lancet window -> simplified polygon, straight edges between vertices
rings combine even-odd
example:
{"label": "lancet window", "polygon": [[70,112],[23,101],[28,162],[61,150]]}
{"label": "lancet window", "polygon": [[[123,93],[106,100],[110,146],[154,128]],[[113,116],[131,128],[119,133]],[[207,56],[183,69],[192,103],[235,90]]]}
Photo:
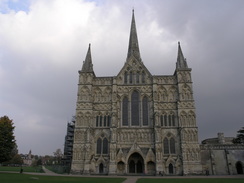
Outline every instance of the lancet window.
{"label": "lancet window", "polygon": [[127,96],[124,97],[122,101],[122,126],[148,126],[149,124],[149,100],[147,96],[141,97],[139,92],[136,90],[134,90],[131,95],[130,100],[129,100]]}
{"label": "lancet window", "polygon": [[103,115],[105,116],[101,115],[97,115],[99,116],[96,116],[96,127],[109,127],[111,124],[111,119],[110,115]]}
{"label": "lancet window", "polygon": [[168,127],[175,126],[176,126],[176,118],[173,112],[171,112],[171,113],[167,115],[166,113],[162,114],[160,118],[161,122],[161,126],[166,126],[164,127],[170,126]]}
{"label": "lancet window", "polygon": [[129,111],[128,105],[129,101],[128,103],[128,98],[126,97],[124,97],[122,104],[122,124],[123,126],[127,126],[128,124],[128,119],[129,121],[128,116],[128,109]]}
{"label": "lancet window", "polygon": [[109,145],[108,147],[108,141],[106,137],[102,139],[100,136],[97,140],[97,152],[96,150],[97,154],[108,154],[108,149]]}
{"label": "lancet window", "polygon": [[144,71],[125,71],[124,74],[124,84],[136,84],[145,83],[145,81],[146,75]]}
{"label": "lancet window", "polygon": [[139,126],[139,95],[138,91],[133,91],[131,98],[131,122],[132,126]]}
{"label": "lancet window", "polygon": [[165,154],[174,154],[176,153],[175,144],[175,140],[172,136],[171,138],[165,137],[163,141],[164,153]]}

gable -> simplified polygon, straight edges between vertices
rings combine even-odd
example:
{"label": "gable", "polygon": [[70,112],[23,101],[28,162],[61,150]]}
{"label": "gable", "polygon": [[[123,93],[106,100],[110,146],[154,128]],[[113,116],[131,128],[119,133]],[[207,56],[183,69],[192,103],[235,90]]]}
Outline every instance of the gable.
{"label": "gable", "polygon": [[151,84],[152,82],[152,76],[151,74],[142,62],[137,60],[134,56],[131,56],[126,62],[122,69],[121,70],[118,74],[116,78],[117,78],[118,84],[134,85],[139,84]]}

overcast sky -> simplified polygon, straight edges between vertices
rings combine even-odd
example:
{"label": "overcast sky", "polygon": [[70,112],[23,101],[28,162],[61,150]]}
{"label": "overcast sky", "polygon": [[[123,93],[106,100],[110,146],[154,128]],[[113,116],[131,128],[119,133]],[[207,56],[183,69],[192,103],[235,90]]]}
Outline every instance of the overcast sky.
{"label": "overcast sky", "polygon": [[180,41],[184,55],[187,59],[188,65],[192,70],[193,86],[197,115],[197,123],[199,131],[199,143],[206,138],[216,137],[218,132],[223,132],[227,136],[236,136],[236,132],[243,126],[244,104],[244,58],[244,0],[122,0],[10,0],[0,0],[0,116],[6,115],[13,120],[15,127],[15,132],[19,153],[27,153],[31,149],[34,154],[43,155],[47,154],[52,155],[55,150],[63,147],[67,123],[75,113],[77,90],[78,74],[90,43],[95,74],[99,76],[116,76],[124,64],[127,54],[132,10],[134,6],[137,30],[142,60],[152,75],[170,75],[174,73],[177,54],[177,42]]}

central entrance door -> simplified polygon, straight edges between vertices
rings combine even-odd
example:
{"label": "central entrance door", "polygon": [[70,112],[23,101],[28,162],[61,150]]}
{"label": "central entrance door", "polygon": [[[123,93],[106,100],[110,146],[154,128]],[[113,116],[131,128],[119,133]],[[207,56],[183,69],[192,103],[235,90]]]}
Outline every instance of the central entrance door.
{"label": "central entrance door", "polygon": [[129,173],[132,173],[139,174],[143,173],[144,167],[144,162],[142,156],[138,153],[133,153],[128,160],[129,169]]}

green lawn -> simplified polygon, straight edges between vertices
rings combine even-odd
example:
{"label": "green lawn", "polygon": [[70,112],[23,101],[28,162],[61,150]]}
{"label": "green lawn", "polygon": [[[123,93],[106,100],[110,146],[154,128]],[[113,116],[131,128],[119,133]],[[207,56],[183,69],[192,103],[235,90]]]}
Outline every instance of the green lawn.
{"label": "green lawn", "polygon": [[[34,172],[43,173],[43,171],[41,167],[42,166],[37,166],[39,167],[21,167],[23,168],[23,172]],[[4,166],[0,166],[0,171],[7,171],[20,172],[20,167],[14,167]]]}
{"label": "green lawn", "polygon": [[[101,177],[84,177],[58,176],[54,176],[36,175],[25,174],[15,173],[0,173],[0,182],[3,183],[31,183],[35,182],[42,183],[78,183],[82,182],[89,183],[121,183],[127,178],[115,178],[105,177],[107,178]],[[138,179],[137,183],[244,183],[244,177],[243,179],[239,178],[209,178],[205,177],[207,178],[161,178],[163,179],[157,178],[142,178]]]}
{"label": "green lawn", "polygon": [[35,182],[42,183],[82,183],[80,182],[89,183],[121,183],[126,179],[124,178],[112,178],[92,177],[86,178],[88,177],[78,177],[54,176],[34,175],[25,174],[11,173],[0,173],[0,182],[3,183],[31,183]]}
{"label": "green lawn", "polygon": [[168,179],[160,179],[156,178],[154,179],[145,178],[141,179],[138,179],[137,183],[244,183],[244,177],[243,179],[239,178],[180,178],[176,179],[172,178]]}

